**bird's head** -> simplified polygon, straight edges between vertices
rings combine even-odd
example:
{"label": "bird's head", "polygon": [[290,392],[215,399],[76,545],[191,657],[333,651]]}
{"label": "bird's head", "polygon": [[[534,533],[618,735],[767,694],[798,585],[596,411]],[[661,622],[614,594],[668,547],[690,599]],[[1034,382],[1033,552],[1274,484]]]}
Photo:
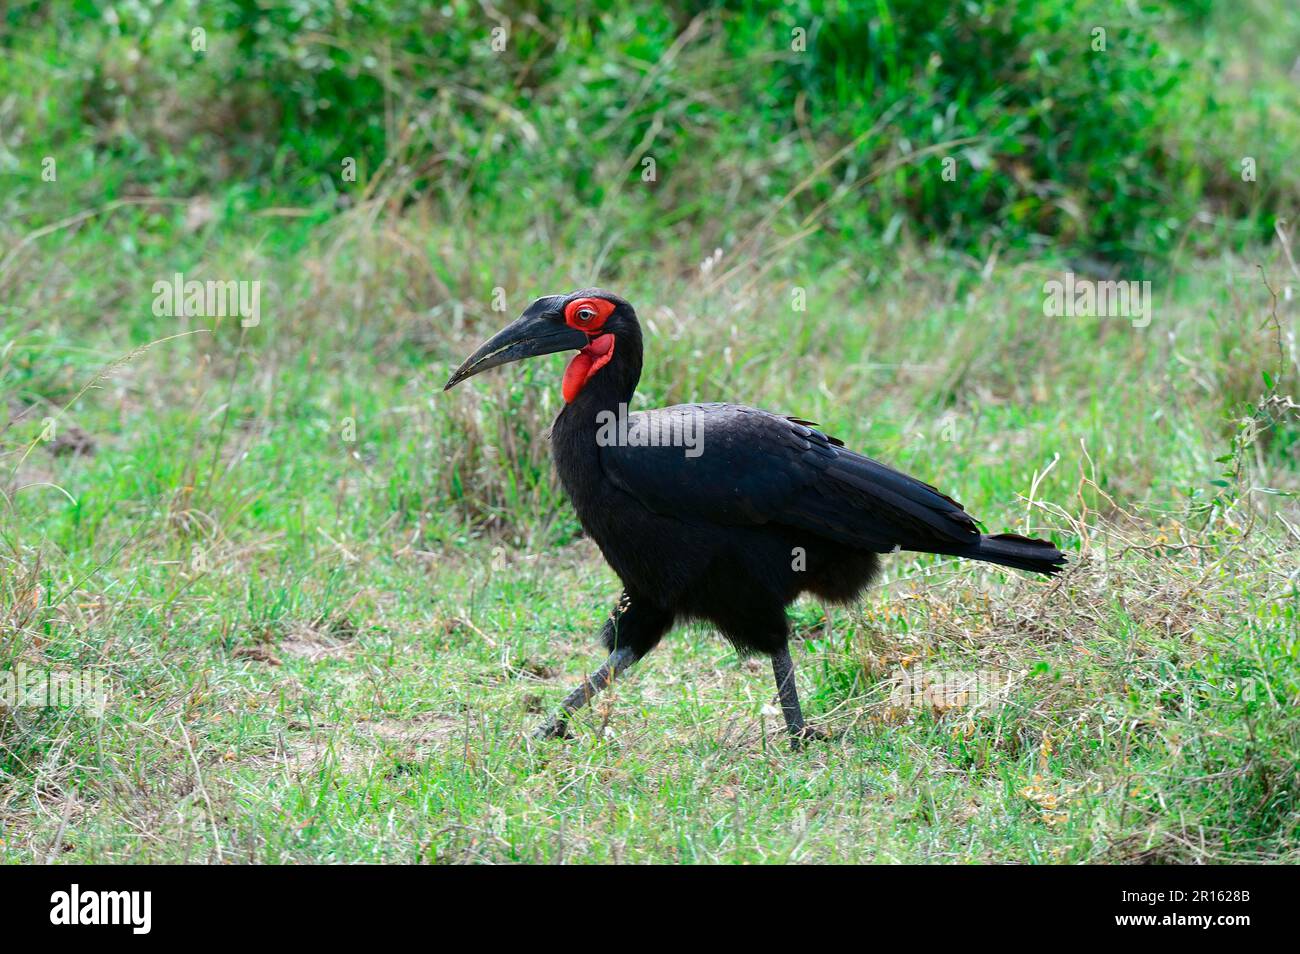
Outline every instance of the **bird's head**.
{"label": "bird's head", "polygon": [[566,403],[572,402],[589,382],[613,361],[616,350],[621,347],[636,352],[638,373],[641,342],[639,326],[631,305],[621,297],[600,289],[584,289],[567,294],[541,297],[531,303],[517,319],[483,344],[460,365],[445,384],[444,391],[482,371],[526,358],[570,350],[576,350],[565,371],[562,389]]}

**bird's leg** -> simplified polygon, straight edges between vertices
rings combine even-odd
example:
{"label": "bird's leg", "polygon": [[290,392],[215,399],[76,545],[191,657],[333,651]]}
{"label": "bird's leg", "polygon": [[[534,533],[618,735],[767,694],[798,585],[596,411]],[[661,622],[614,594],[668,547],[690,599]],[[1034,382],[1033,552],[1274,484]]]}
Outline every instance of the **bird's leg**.
{"label": "bird's leg", "polygon": [[782,710],[791,738],[791,747],[797,750],[810,740],[828,738],[828,734],[823,730],[805,725],[795,683],[794,668],[787,648],[783,647],[772,655],[772,666]]}
{"label": "bird's leg", "polygon": [[622,646],[614,649],[606,661],[596,672],[585,678],[582,683],[562,701],[560,712],[550,718],[532,734],[536,740],[567,736],[567,718],[586,705],[616,677],[636,662],[638,657],[630,647]]}
{"label": "bird's leg", "polygon": [[673,623],[673,614],[644,599],[635,597],[624,590],[601,630],[600,640],[610,653],[606,662],[564,699],[559,712],[545,722],[532,736],[537,740],[567,735],[567,718],[587,704],[614,679],[648,653]]}

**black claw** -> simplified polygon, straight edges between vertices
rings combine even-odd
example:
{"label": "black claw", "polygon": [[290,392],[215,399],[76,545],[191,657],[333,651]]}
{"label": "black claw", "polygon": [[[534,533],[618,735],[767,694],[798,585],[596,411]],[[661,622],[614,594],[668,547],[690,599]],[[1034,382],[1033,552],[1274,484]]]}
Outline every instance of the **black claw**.
{"label": "black claw", "polygon": [[793,751],[800,751],[812,742],[831,741],[835,736],[828,730],[817,726],[805,725],[798,732],[791,735],[791,747]]}
{"label": "black claw", "polygon": [[531,736],[534,741],[543,741],[551,739],[568,739],[572,737],[565,721],[559,719],[551,718],[536,729]]}

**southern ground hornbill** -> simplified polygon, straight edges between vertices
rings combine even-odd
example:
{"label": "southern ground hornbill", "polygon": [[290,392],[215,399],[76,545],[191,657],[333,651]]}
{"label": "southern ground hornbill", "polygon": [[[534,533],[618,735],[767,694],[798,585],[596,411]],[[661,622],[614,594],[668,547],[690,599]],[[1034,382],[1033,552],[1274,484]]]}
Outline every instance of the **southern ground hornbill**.
{"label": "southern ground hornbill", "polygon": [[634,310],[626,300],[602,289],[536,299],[518,319],[477,349],[452,375],[444,389],[487,369],[532,356],[577,349],[563,376],[564,407],[550,431],[556,470],[584,528],[623,583],[623,591],[600,635],[610,654],[606,662],[563,701],[562,709],[538,730],[539,737],[564,735],[567,718],[651,649],[679,618],[712,622],[740,651],[770,655],[783,712],[794,746],[821,734],[803,723],[788,648],[786,607],[803,592],[837,603],[853,601],[877,572],[879,554],[906,550],[957,556],[1044,574],[1057,573],[1066,559],[1051,543],[1012,534],[984,535],[958,503],[931,486],[850,450],[805,421],[733,404],[695,404],[626,413],[642,371],[642,334]]}

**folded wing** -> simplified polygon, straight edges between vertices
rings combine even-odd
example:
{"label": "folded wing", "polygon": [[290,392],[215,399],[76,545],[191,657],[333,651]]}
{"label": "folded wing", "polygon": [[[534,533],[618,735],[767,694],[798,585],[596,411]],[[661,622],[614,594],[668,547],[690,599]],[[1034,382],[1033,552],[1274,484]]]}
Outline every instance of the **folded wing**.
{"label": "folded wing", "polygon": [[742,406],[723,404],[680,405],[629,415],[628,442],[601,447],[601,463],[611,482],[654,512],[684,520],[729,525],[780,524],[809,531],[860,549],[884,553],[897,549],[950,552],[977,545],[981,537],[975,522],[956,501],[927,484],[848,449],[806,422]]}

